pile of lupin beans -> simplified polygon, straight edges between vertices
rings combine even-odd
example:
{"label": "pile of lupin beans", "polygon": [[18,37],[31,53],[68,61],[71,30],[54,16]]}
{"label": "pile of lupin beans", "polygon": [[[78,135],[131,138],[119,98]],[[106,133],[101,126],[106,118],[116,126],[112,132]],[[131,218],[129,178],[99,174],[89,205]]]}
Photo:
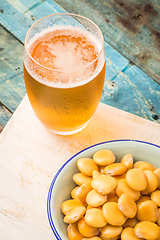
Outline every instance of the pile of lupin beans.
{"label": "pile of lupin beans", "polygon": [[137,240],[141,239],[154,240],[160,240],[160,169],[147,162],[141,161],[133,162],[133,156],[129,153],[124,156],[119,163],[115,163],[115,157],[112,151],[108,149],[104,149],[94,153],[93,158],[81,158],[77,160],[77,165],[80,172],[73,175],[73,180],[77,185],[71,192],[71,199],[64,201],[61,207],[63,214],[65,215],[63,221],[68,224],[67,226],[68,238],[71,240],[115,240],[119,239],[124,240]]}

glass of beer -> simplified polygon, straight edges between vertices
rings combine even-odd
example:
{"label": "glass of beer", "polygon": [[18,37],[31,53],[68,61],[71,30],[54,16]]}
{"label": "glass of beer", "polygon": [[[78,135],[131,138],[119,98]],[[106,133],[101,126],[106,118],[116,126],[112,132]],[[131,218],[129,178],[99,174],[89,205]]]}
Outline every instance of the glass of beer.
{"label": "glass of beer", "polygon": [[36,22],[29,30],[26,35],[25,41],[24,66],[24,77],[27,94],[34,112],[43,125],[54,133],[61,135],[68,135],[76,133],[80,131],[85,127],[92,117],[99,103],[103,89],[105,78],[105,68],[106,64],[105,60],[104,43],[103,35],[97,25],[88,19],[79,15],[67,13],[61,13],[59,14],[54,14],[43,18]]}

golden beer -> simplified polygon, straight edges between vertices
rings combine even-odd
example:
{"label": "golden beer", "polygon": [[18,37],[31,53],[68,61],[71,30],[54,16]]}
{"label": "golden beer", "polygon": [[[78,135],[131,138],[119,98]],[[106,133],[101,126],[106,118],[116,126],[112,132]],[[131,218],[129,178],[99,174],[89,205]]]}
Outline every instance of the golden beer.
{"label": "golden beer", "polygon": [[28,44],[28,48],[24,60],[24,76],[27,93],[31,104],[36,115],[43,125],[55,133],[67,135],[77,132],[84,128],[93,115],[99,103],[103,89],[105,77],[105,63],[104,50],[99,41],[94,35],[86,30],[76,26],[69,26],[61,25],[59,26],[54,26],[44,30],[34,36]]}

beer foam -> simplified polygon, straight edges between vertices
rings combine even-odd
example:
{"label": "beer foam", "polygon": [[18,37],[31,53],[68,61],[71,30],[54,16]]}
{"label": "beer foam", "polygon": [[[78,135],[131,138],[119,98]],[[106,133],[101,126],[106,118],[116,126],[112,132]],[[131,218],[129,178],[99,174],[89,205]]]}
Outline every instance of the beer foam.
{"label": "beer foam", "polygon": [[[66,88],[82,85],[90,81],[99,74],[103,67],[105,62],[104,54],[98,55],[101,50],[101,44],[97,37],[96,37],[91,33],[86,30],[82,29],[78,27],[68,26],[56,26],[50,27],[35,35],[29,43],[29,47],[28,48],[31,55],[33,55],[34,60],[45,67],[42,76],[48,71],[47,68],[51,68],[50,73],[53,69],[55,78],[57,78],[57,81],[51,81],[46,78],[38,76],[33,69],[35,68],[29,62],[27,65],[27,61],[24,61],[27,71],[38,81],[46,85],[51,87]],[[63,41],[58,41],[54,44],[51,40],[53,32],[55,38],[57,30],[57,36],[60,34],[69,37],[70,33],[74,31],[74,37],[77,38],[80,36],[87,39],[87,44],[89,43],[91,45],[91,49],[88,50],[84,41],[81,42],[78,50],[77,43],[68,41],[64,49],[64,43]],[[90,70],[92,64],[97,58],[97,56],[99,57],[98,64],[94,70]],[[43,58],[36,57],[36,54],[39,54],[39,50],[38,47],[40,47],[40,54],[44,50],[43,54]],[[46,48],[50,55],[45,54]],[[44,41],[40,43],[39,39],[43,39]],[[37,52],[34,56],[34,51],[36,48]],[[79,59],[83,59],[83,61],[79,61]],[[58,66],[62,66],[60,70]],[[61,80],[65,78],[65,81]],[[92,59],[93,55],[95,57]],[[52,70],[52,65],[54,67]],[[45,38],[47,35],[47,39]],[[62,76],[60,80],[60,76]],[[61,52],[61,54],[58,53]]]}

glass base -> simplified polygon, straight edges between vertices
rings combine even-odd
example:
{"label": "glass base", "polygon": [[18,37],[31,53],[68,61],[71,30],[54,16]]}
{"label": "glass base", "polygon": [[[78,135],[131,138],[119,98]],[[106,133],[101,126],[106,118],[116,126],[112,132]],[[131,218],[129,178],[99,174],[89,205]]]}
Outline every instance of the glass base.
{"label": "glass base", "polygon": [[81,126],[80,128],[77,128],[70,131],[57,131],[49,129],[49,131],[50,131],[55,134],[60,135],[65,135],[63,136],[67,135],[65,136],[70,135],[72,135],[77,133],[81,131],[86,127],[90,120],[89,121],[82,125]]}

